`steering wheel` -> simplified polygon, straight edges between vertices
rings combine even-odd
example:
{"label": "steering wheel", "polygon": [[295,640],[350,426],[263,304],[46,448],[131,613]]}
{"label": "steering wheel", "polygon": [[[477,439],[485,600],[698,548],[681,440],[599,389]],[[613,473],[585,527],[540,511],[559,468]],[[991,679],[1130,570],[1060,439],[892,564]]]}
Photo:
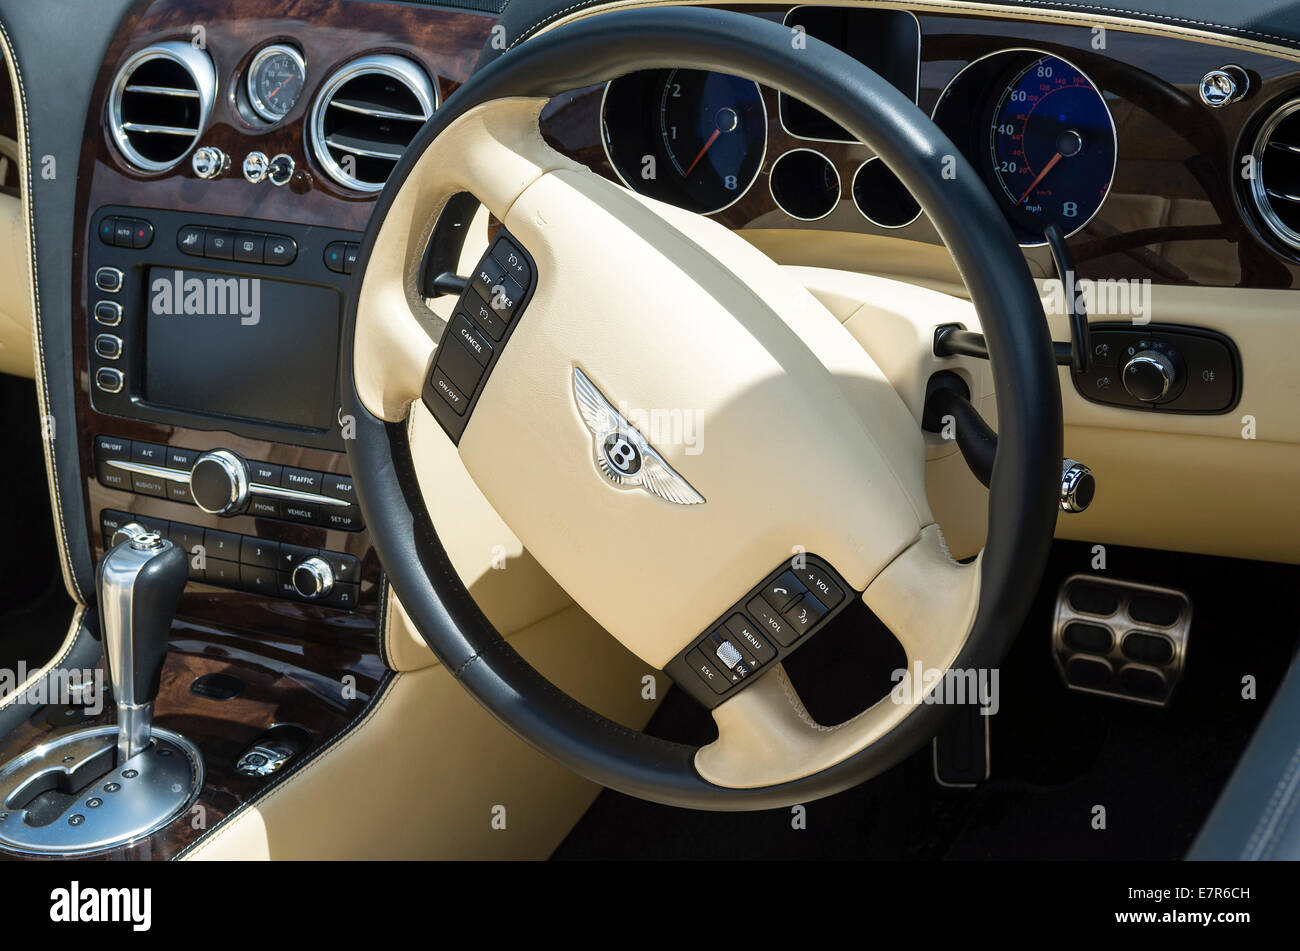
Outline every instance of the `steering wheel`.
{"label": "steering wheel", "polygon": [[[438,658],[485,708],[533,747],[591,780],[631,795],[683,807],[732,811],[786,806],[838,792],[884,771],[934,736],[946,711],[939,703],[879,701],[845,724],[822,726],[807,713],[778,659],[760,668],[712,709],[720,737],[700,748],[662,740],[612,722],[557,689],[513,650],[483,615],[454,571],[425,506],[404,422],[418,400],[435,406],[436,349],[459,345],[450,330],[439,348],[422,327],[418,274],[434,223],[452,195],[468,191],[496,217],[525,258],[526,307],[518,310],[460,424],[458,453],[479,488],[526,547],[579,604],[646,664],[674,671],[693,643],[795,552],[815,553],[892,630],[913,665],[937,672],[997,665],[1027,612],[1054,530],[1063,439],[1059,380],[1041,303],[1018,245],[977,173],[945,135],[905,96],[849,56],[812,38],[797,50],[790,29],[757,17],[693,7],[610,13],[554,29],[530,40],[472,76],[438,111],[412,143],[380,197],[357,262],[345,325],[342,398],[357,427],[347,448],[360,503],[389,580],[413,623]],[[957,262],[986,335],[1001,431],[990,486],[987,545],[975,560],[958,564],[947,551],[924,494],[925,441],[918,421],[872,359],[832,314],[780,266],[714,221],[635,195],[558,154],[542,140],[538,116],[549,97],[636,70],[671,67],[721,71],[775,87],[822,112],[877,152],[919,201]],[[695,454],[624,427],[628,447],[590,422],[626,406],[696,411],[702,439]]]}

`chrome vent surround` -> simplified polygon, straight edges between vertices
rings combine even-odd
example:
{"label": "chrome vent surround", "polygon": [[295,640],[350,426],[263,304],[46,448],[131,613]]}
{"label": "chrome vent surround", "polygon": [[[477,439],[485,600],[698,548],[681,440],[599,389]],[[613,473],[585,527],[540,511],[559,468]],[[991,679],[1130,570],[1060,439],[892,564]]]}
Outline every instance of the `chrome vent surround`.
{"label": "chrome vent surround", "polygon": [[132,55],[115,75],[109,99],[109,127],[115,144],[129,163],[138,169],[149,172],[167,171],[180,163],[195,145],[208,120],[216,97],[217,81],[215,70],[207,53],[185,42],[171,41],[150,46]]}
{"label": "chrome vent surround", "polygon": [[391,54],[376,54],[356,59],[335,72],[324,84],[312,108],[310,129],[313,153],[327,175],[345,188],[371,193],[380,191],[411,140],[438,105],[437,91],[421,68],[409,59]]}
{"label": "chrome vent surround", "polygon": [[1281,105],[1262,125],[1252,146],[1253,174],[1249,181],[1250,197],[1265,226],[1292,250],[1300,250],[1300,98]]}

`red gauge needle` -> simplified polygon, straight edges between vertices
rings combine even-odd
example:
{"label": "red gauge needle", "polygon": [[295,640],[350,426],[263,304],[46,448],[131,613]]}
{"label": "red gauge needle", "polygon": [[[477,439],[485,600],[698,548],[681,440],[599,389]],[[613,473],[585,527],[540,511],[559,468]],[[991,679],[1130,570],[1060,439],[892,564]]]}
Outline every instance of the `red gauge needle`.
{"label": "red gauge needle", "polygon": [[1028,196],[1032,192],[1063,156],[1058,150],[1025,191],[1016,203],[1016,207],[1023,203]]}
{"label": "red gauge needle", "polygon": [[684,178],[689,176],[693,170],[721,134],[721,130],[717,128],[715,129],[702,148],[683,175]]}

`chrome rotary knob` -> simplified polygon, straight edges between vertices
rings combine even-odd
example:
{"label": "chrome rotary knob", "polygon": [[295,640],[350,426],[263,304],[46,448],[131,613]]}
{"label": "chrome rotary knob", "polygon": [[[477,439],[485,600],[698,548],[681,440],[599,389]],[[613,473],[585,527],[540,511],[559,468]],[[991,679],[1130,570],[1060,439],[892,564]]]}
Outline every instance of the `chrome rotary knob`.
{"label": "chrome rotary knob", "polygon": [[202,454],[191,469],[190,488],[197,506],[207,513],[222,516],[236,514],[243,510],[248,501],[250,488],[247,466],[238,456],[228,450],[217,450]]}
{"label": "chrome rotary knob", "polygon": [[1175,365],[1165,354],[1152,350],[1143,350],[1134,355],[1122,369],[1122,383],[1126,391],[1134,398],[1144,402],[1155,402],[1166,396],[1174,385],[1176,374]]}
{"label": "chrome rotary knob", "polygon": [[295,589],[303,598],[316,599],[326,596],[332,589],[334,584],[334,573],[329,564],[322,558],[312,557],[296,566],[292,574],[292,582]]}

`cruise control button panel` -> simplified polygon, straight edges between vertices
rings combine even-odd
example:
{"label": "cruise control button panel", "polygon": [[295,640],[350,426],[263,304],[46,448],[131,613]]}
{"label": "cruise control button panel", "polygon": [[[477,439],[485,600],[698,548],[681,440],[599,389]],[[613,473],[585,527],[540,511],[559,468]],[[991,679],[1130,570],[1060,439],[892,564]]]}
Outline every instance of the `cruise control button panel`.
{"label": "cruise control button panel", "polygon": [[851,589],[823,559],[811,554],[783,564],[743,597],[664,668],[675,683],[708,708],[716,706],[791,653],[851,602],[847,594]]}
{"label": "cruise control button panel", "polygon": [[453,441],[458,443],[470,418],[477,397],[484,387],[527,303],[536,282],[536,266],[523,247],[503,230],[477,264],[453,311],[452,318],[443,334],[426,377],[423,393],[424,403]]}

